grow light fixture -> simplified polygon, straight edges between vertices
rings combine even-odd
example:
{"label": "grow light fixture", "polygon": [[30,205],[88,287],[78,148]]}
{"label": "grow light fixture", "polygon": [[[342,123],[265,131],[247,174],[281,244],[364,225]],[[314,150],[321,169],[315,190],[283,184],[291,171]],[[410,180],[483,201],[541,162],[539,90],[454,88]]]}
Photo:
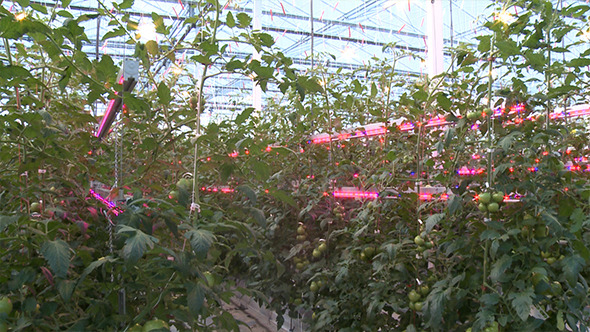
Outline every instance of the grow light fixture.
{"label": "grow light fixture", "polygon": [[332,193],[335,198],[341,198],[364,199],[378,199],[378,193],[370,191],[363,191],[357,188],[353,187],[342,187]]}
{"label": "grow light fixture", "polygon": [[485,169],[481,168],[468,168],[464,166],[458,170],[457,171],[458,175],[466,176],[471,175],[480,175],[484,173],[485,173]]}
{"label": "grow light fixture", "polygon": [[[121,93],[132,91],[138,80],[139,62],[137,59],[125,59],[119,75],[118,84],[122,85]],[[107,109],[103,117],[95,136],[100,140],[105,137],[116,116],[122,105],[122,100],[121,96],[118,92],[116,97],[109,101]]]}
{"label": "grow light fixture", "polygon": [[[363,126],[364,130],[348,129],[340,133],[333,135],[324,133],[311,136],[307,143],[319,144],[342,140],[380,135],[384,135],[388,133],[387,126],[383,123],[376,123]],[[445,116],[438,116],[429,120],[425,123],[404,122],[400,118],[399,122],[398,129],[401,131],[410,131],[419,126],[430,128],[450,125],[454,124],[446,120]],[[590,115],[590,104],[581,104],[569,108],[565,110],[555,111],[549,115],[550,119],[557,119],[566,117],[577,117]],[[500,117],[505,114],[520,114],[526,110],[526,105],[522,103],[518,103],[507,108],[497,108],[493,110],[492,118]],[[521,123],[527,120],[535,120],[534,115],[529,117],[515,120],[514,123]],[[478,129],[478,123],[471,125],[471,129]]]}
{"label": "grow light fixture", "polygon": [[105,205],[117,216],[122,212],[116,205],[116,203],[109,200],[103,197],[92,189],[90,189],[89,192],[93,197]]}
{"label": "grow light fixture", "polygon": [[235,191],[234,189],[227,186],[221,186],[217,187],[201,187],[201,191],[206,192],[211,192],[215,193],[219,192],[224,193],[232,193]]}

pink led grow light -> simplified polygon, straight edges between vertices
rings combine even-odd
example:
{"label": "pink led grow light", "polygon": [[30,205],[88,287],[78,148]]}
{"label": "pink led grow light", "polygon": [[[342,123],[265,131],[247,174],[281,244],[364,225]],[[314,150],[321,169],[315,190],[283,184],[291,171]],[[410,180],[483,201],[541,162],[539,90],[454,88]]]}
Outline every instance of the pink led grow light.
{"label": "pink led grow light", "polygon": [[[358,130],[351,133],[350,130],[334,135],[325,134],[327,133],[312,136],[308,143],[319,144],[326,143],[335,140],[343,140],[352,138],[367,137],[378,135],[383,135],[388,133],[386,125],[382,124],[372,124],[365,126],[365,131]],[[444,126],[453,124],[447,120],[442,116],[438,116],[427,121],[425,124],[408,122],[403,122],[397,127],[401,131],[408,131],[412,130],[417,126],[423,126],[428,128]],[[557,119],[565,117],[566,113],[568,117],[577,117],[590,115],[590,104],[576,105],[565,112],[555,112],[550,114],[550,119]],[[493,111],[492,117],[499,117],[505,114],[520,114],[526,110],[526,104],[519,103],[509,107],[508,110],[505,108],[498,108]],[[510,123],[521,123],[527,120],[535,120],[534,115],[529,117],[516,119]],[[472,129],[478,129],[477,123],[471,126]],[[368,129],[369,127],[378,125],[381,127]]]}
{"label": "pink led grow light", "polygon": [[227,186],[221,186],[217,187],[213,186],[215,187],[201,187],[201,191],[208,192],[212,192],[217,193],[215,192],[228,193],[232,193],[236,190]]}
{"label": "pink led grow light", "polygon": [[[122,86],[121,93],[132,91],[137,82],[139,63],[136,59],[125,59],[118,78],[117,83]],[[122,100],[119,93],[116,93],[116,97],[109,101],[107,108],[95,135],[99,140],[106,136],[110,127],[115,119],[117,113],[122,106]]]}
{"label": "pink led grow light", "polygon": [[378,193],[376,192],[366,191],[362,191],[358,189],[354,188],[340,188],[340,189],[333,192],[333,196],[336,198],[342,198],[363,199],[361,198],[370,199],[377,199],[378,197]]}
{"label": "pink led grow light", "polygon": [[457,171],[458,175],[479,175],[485,173],[485,169],[481,168],[468,168],[464,166],[458,170]]}
{"label": "pink led grow light", "polygon": [[99,201],[108,207],[117,216],[123,211],[117,207],[115,203],[103,197],[92,189],[88,190],[92,196]]}

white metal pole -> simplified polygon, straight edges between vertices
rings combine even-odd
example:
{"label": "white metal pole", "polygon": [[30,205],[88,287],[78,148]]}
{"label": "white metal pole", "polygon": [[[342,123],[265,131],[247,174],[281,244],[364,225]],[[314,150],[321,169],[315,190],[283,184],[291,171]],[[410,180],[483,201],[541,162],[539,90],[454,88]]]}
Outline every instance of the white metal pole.
{"label": "white metal pole", "polygon": [[[256,31],[261,31],[262,26],[261,24],[262,10],[262,6],[261,4],[262,0],[254,0],[253,5],[253,29]],[[256,112],[261,112],[262,108],[262,91],[260,86],[254,82],[253,85],[253,106]],[[261,61],[261,54],[255,50],[253,52],[253,59]]]}
{"label": "white metal pole", "polygon": [[433,77],[443,72],[444,68],[443,57],[443,17],[442,0],[431,0],[427,11],[427,43],[428,51],[427,55],[428,73],[429,77]]}

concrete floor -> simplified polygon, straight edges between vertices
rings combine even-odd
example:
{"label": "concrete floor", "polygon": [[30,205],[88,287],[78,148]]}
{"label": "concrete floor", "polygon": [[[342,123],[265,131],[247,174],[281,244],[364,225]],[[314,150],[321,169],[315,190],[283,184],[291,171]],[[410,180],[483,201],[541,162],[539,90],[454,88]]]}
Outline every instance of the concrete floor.
{"label": "concrete floor", "polygon": [[301,332],[305,331],[303,324],[299,321],[293,320],[286,316],[283,326],[280,330],[277,329],[276,320],[276,313],[261,307],[249,297],[244,296],[242,297],[234,297],[226,309],[232,314],[234,318],[246,324],[241,326],[239,331],[244,332]]}

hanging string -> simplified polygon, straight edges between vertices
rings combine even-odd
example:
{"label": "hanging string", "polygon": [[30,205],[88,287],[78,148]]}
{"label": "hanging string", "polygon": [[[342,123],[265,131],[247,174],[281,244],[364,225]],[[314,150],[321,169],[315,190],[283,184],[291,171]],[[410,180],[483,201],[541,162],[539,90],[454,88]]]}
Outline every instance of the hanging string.
{"label": "hanging string", "polygon": [[[205,65],[197,86],[197,111],[196,118],[195,139],[194,144],[193,167],[193,175],[191,199],[191,203],[189,211],[189,218],[194,213],[200,213],[199,194],[197,189],[198,185],[198,157],[199,153],[198,146],[198,138],[200,137],[201,123],[200,117],[201,115],[201,108],[203,91],[201,89],[206,73],[207,68]],[[207,10],[206,6],[202,8],[198,7],[201,11],[201,30],[204,30],[205,26],[205,13],[202,11]],[[203,34],[201,34],[200,41],[203,42]],[[219,12],[219,8],[218,6],[214,9]]]}
{"label": "hanging string", "polygon": [[[449,13],[451,20],[451,48],[455,47],[455,44],[453,39],[454,37],[453,20],[453,0],[449,1]],[[454,72],[455,70],[455,65],[451,60],[451,71]]]}

